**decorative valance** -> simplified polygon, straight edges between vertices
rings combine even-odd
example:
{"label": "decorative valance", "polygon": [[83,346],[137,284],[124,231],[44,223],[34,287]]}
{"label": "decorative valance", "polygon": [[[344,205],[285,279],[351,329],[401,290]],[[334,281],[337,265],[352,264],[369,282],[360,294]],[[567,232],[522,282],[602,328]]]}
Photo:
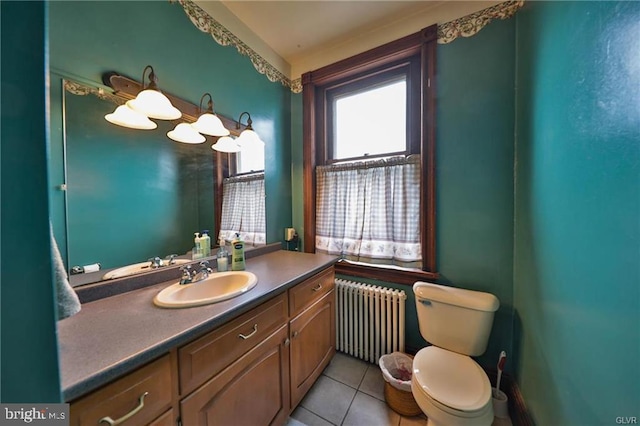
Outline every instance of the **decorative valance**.
{"label": "decorative valance", "polygon": [[[267,61],[191,0],[169,0],[173,2],[177,1],[182,7],[194,25],[200,30],[211,35],[216,42],[223,46],[234,46],[241,55],[248,56],[257,71],[266,76],[270,82],[279,82],[293,92],[298,93],[302,92],[301,77],[291,80]],[[459,37],[469,37],[475,34],[494,19],[507,19],[514,15],[524,4],[524,0],[507,1],[446,23],[438,25],[438,44],[444,44],[449,43]]]}

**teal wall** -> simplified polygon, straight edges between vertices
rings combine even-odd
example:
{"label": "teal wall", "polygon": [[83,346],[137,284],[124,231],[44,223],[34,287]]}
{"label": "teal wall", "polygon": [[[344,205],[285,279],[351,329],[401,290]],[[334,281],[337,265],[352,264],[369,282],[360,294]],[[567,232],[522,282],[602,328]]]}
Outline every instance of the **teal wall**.
{"label": "teal wall", "polygon": [[[239,55],[234,47],[221,47],[211,37],[195,28],[180,5],[167,2],[126,2],[96,2],[56,1],[50,3],[50,19],[52,86],[52,156],[51,185],[52,215],[58,240],[64,240],[64,195],[55,188],[62,180],[62,126],[60,77],[64,76],[83,82],[100,84],[103,72],[114,71],[140,81],[145,65],[152,65],[158,77],[160,89],[197,104],[205,91],[213,95],[216,112],[236,120],[244,110],[250,112],[255,129],[265,141],[266,181],[267,242],[275,242],[283,240],[283,228],[291,225],[291,207],[290,91],[280,84],[272,83],[256,72],[248,57]],[[124,232],[125,237],[136,239],[145,238],[161,241],[161,247],[172,247],[177,240],[177,247],[144,256],[140,250],[130,255],[120,253],[131,261],[140,261],[151,255],[165,255],[172,251],[185,251],[192,245],[193,231],[214,227],[204,219],[213,209],[212,198],[207,206],[201,194],[210,193],[201,176],[182,176],[180,186],[174,185],[174,191],[167,191],[159,203],[165,206],[161,209],[152,209],[147,198],[131,198],[134,209],[149,216],[149,226],[140,226],[139,235]],[[163,123],[157,130],[142,132],[125,129],[133,140],[143,133],[157,136],[158,150],[150,144],[136,146],[136,152],[150,163],[163,160],[161,155],[173,152],[170,163],[177,164],[184,159],[183,148],[174,148],[178,144],[167,139]],[[135,150],[117,151],[113,149],[106,162],[126,161]],[[148,170],[140,164],[140,173],[122,173],[121,180],[130,179],[140,181]],[[95,210],[86,208],[81,219],[86,223],[97,222],[99,218]],[[72,253],[84,253],[91,240],[100,242],[100,235],[86,239],[80,249],[72,248]],[[132,216],[123,209],[122,213],[114,212],[116,222],[125,222]],[[101,197],[99,202],[108,203],[108,191],[100,192],[98,187],[92,197]],[[85,155],[108,155],[102,148],[96,147],[94,153],[90,148]],[[212,160],[214,152],[209,148],[201,156]],[[168,206],[175,199],[180,212],[172,211]],[[163,227],[162,231],[152,232],[152,223]],[[84,258],[72,259],[74,263],[85,263]],[[102,260],[86,258],[87,264]]]}
{"label": "teal wall", "polygon": [[637,416],[640,399],[640,115],[640,2],[531,2],[517,16],[518,67],[517,78],[517,162],[514,301],[517,314],[515,344],[518,351],[518,383],[536,423],[540,425],[593,425],[616,424],[616,417]]}
{"label": "teal wall", "polygon": [[[495,367],[501,349],[511,354],[513,303],[513,221],[514,115],[515,19],[493,22],[471,38],[459,38],[447,45],[438,45],[437,82],[437,108],[436,207],[437,269],[441,276],[439,283],[492,293],[500,299],[500,308],[496,314],[488,348],[479,361],[484,367]],[[513,363],[506,363],[506,371],[511,371]]]}
{"label": "teal wall", "polygon": [[46,76],[47,72],[46,5],[40,2],[13,2],[1,1],[0,5],[1,51],[1,191],[2,195],[1,226],[1,254],[0,333],[2,340],[0,347],[0,401],[4,403],[60,402],[59,378],[55,324],[56,317],[54,300],[47,197],[47,122],[46,118],[47,86]]}

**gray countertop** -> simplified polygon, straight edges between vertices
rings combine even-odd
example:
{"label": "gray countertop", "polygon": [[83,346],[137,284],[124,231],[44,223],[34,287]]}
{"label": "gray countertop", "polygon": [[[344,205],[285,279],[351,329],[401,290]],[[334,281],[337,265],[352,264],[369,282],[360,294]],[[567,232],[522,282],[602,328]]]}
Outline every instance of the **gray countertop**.
{"label": "gray countertop", "polygon": [[64,400],[69,402],[166,353],[172,348],[190,341],[286,290],[334,263],[338,259],[333,256],[285,251],[278,251],[246,260],[246,269],[256,274],[258,282],[255,288],[245,294],[226,301],[198,307],[179,309],[165,309],[156,307],[152,302],[156,294],[175,280],[83,304],[80,312],[74,316],[58,322],[58,334],[61,382]]}

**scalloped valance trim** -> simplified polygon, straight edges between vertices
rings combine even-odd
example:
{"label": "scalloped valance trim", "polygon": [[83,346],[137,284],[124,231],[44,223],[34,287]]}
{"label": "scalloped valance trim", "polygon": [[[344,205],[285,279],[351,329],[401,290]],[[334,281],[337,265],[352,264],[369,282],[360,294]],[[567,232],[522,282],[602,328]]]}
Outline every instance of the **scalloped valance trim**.
{"label": "scalloped valance trim", "polygon": [[[290,89],[293,93],[302,93],[301,77],[291,80],[211,16],[191,0],[168,0],[173,3],[178,2],[182,7],[191,21],[200,31],[210,34],[217,43],[223,46],[233,46],[241,55],[249,57],[255,69],[261,74],[265,75],[270,82],[278,82]],[[442,44],[447,44],[459,37],[469,37],[474,35],[495,19],[507,19],[514,15],[524,4],[524,0],[517,0],[504,2],[452,21],[438,25],[438,36],[437,43]]]}
{"label": "scalloped valance trim", "polygon": [[443,24],[438,24],[438,44],[447,44],[459,37],[471,37],[477,33],[488,24],[495,19],[507,19],[513,16],[524,4],[524,0],[517,1],[507,1],[465,16]]}

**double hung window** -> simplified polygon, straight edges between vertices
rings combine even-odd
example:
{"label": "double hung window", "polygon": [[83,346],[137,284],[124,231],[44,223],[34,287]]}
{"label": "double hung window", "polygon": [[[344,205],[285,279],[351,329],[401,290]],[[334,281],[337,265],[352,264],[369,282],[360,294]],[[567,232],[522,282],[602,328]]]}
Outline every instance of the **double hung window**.
{"label": "double hung window", "polygon": [[[416,34],[303,76],[305,187],[305,250],[340,255],[345,261],[338,267],[339,272],[383,278],[390,268],[402,268],[408,282],[415,279],[415,273],[435,277],[435,245],[434,142],[435,27],[430,27]],[[371,266],[378,267],[373,273]]]}

